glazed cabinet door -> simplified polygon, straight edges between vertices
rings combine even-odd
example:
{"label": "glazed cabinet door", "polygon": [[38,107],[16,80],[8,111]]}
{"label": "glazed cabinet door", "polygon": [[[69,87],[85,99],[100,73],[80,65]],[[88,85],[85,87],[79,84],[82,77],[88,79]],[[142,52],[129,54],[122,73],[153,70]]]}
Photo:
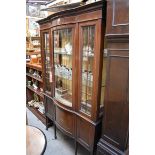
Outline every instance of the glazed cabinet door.
{"label": "glazed cabinet door", "polygon": [[90,118],[95,121],[97,118],[97,110],[99,106],[98,102],[98,98],[99,74],[100,66],[101,46],[100,41],[101,35],[100,22],[98,21],[91,21],[93,22],[89,22],[81,23],[79,25],[79,74],[79,85],[78,83],[79,89],[79,104],[78,108],[81,114],[85,115],[86,117]]}
{"label": "glazed cabinet door", "polygon": [[[72,108],[73,106],[73,94],[75,89],[74,86],[74,67],[73,63],[75,63],[74,59],[74,49],[73,45],[74,39],[74,28],[72,25],[71,27],[59,28],[56,29],[52,31],[53,37],[53,56],[54,60],[53,61],[54,87],[54,97],[57,102],[67,107]],[[74,87],[74,91],[73,89]]]}
{"label": "glazed cabinet door", "polygon": [[52,81],[52,76],[51,67],[51,63],[50,48],[50,32],[48,31],[44,31],[46,32],[42,32],[42,51],[43,59],[44,63],[43,61],[44,66],[43,64],[44,82],[44,92],[48,94],[49,95],[51,95]]}

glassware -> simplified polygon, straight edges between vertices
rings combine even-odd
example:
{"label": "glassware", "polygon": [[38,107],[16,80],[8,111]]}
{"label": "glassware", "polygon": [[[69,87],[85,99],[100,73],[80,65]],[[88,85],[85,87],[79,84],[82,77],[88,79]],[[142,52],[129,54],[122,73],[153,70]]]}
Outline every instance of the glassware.
{"label": "glassware", "polygon": [[54,31],[54,58],[55,76],[55,98],[61,103],[71,107],[72,105],[72,29],[60,29],[62,30],[58,30]]}

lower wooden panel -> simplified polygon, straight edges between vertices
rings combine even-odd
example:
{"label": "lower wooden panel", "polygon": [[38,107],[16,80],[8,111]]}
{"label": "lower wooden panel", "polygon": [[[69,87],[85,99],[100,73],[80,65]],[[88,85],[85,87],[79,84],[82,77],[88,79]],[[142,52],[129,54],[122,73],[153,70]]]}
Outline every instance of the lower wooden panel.
{"label": "lower wooden panel", "polygon": [[90,123],[89,123],[83,119],[81,118],[77,118],[77,137],[78,141],[82,143],[88,148],[90,148],[91,144],[91,141],[95,140],[93,139],[95,138],[91,136],[94,135],[94,131],[93,128]]}
{"label": "lower wooden panel", "polygon": [[46,97],[45,98],[45,106],[46,104],[45,108],[46,116],[52,120],[54,120],[55,112],[55,105],[54,105],[52,100],[50,98]]}
{"label": "lower wooden panel", "polygon": [[82,118],[78,117],[77,118],[77,141],[87,149],[87,150],[92,151],[96,148],[96,145],[98,141],[101,134],[101,122],[97,123],[99,124],[94,125],[87,121]]}
{"label": "lower wooden panel", "polygon": [[74,132],[75,134],[74,129],[74,118],[73,114],[64,110],[59,108],[60,107],[56,107],[56,121],[57,127],[64,131],[66,134],[72,137],[74,137]]}

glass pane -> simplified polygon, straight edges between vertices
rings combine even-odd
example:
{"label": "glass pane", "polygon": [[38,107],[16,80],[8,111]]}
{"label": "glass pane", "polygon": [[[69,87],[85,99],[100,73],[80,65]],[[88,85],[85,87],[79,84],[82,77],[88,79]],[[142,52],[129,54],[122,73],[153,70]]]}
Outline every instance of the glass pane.
{"label": "glass pane", "polygon": [[72,29],[64,29],[60,30],[54,31],[54,58],[55,76],[55,98],[61,103],[71,107],[72,105]]}
{"label": "glass pane", "polygon": [[92,100],[93,82],[93,72],[94,54],[94,40],[95,30],[95,26],[87,26],[82,28],[83,39],[82,54],[82,66],[81,70],[82,74],[82,78],[81,95],[81,111],[85,113],[90,116],[91,114]]}
{"label": "glass pane", "polygon": [[51,83],[52,81],[51,72],[50,57],[49,42],[49,33],[45,33],[44,36],[44,46],[45,60],[45,91],[49,92],[50,94],[51,90]]}

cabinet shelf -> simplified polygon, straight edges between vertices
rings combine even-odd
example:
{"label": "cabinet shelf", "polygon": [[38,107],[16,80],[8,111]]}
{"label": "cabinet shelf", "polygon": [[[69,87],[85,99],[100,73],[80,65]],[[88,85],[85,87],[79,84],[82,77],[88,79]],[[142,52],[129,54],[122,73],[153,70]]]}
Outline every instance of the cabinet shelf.
{"label": "cabinet shelf", "polygon": [[73,80],[69,79],[68,79],[62,76],[59,76],[55,74],[55,76],[56,76],[63,79],[71,81]]}
{"label": "cabinet shelf", "polygon": [[26,67],[27,67],[38,70],[38,71],[42,71],[42,66],[37,64],[34,64],[26,63]]}
{"label": "cabinet shelf", "polygon": [[55,100],[66,106],[71,107],[72,107],[72,102],[70,102],[61,97],[60,98],[56,97],[54,97]]}
{"label": "cabinet shelf", "polygon": [[41,46],[39,45],[33,45],[34,48],[39,47]]}
{"label": "cabinet shelf", "polygon": [[[40,48],[38,47],[34,47],[33,49],[29,49],[29,48],[26,49],[26,53],[30,52],[31,53],[36,51],[40,51]],[[40,54],[40,53],[39,52],[39,54]]]}
{"label": "cabinet shelf", "polygon": [[[33,49],[31,48],[27,48],[26,51],[31,51],[35,51],[34,47]],[[25,52],[27,53],[29,52]]]}
{"label": "cabinet shelf", "polygon": [[[92,88],[92,86],[91,87],[88,83],[88,85],[84,83],[86,83],[86,80],[82,80],[82,86],[86,86]],[[63,79],[71,81],[73,80],[69,79],[68,79],[62,76],[59,76],[55,74],[55,76],[56,76]],[[93,81],[87,81],[92,85]]]}
{"label": "cabinet shelf", "polygon": [[93,55],[87,55],[83,54],[83,57],[88,57],[93,58],[95,56]]}
{"label": "cabinet shelf", "polygon": [[26,52],[26,55],[33,55],[42,54],[40,52]]}
{"label": "cabinet shelf", "polygon": [[42,93],[40,91],[36,90],[31,86],[26,86],[26,87],[38,95],[43,98],[44,97]]}
{"label": "cabinet shelf", "polygon": [[[93,86],[93,81],[88,80],[82,80],[82,86],[86,86],[92,88]],[[88,81],[89,84],[86,84],[86,81]]]}
{"label": "cabinet shelf", "polygon": [[25,38],[30,39],[31,38],[31,40],[40,40],[40,37],[38,36],[34,37],[28,37]]}
{"label": "cabinet shelf", "polygon": [[32,78],[37,80],[38,81],[42,82],[44,81],[40,78],[34,76],[29,73],[26,73],[26,75]]}
{"label": "cabinet shelf", "polygon": [[35,108],[34,107],[30,107],[27,103],[26,107],[40,120],[42,120],[40,121],[44,124],[46,124],[45,117],[45,115],[43,114]]}
{"label": "cabinet shelf", "polygon": [[54,54],[59,54],[63,55],[72,56],[72,54],[65,53],[59,52],[54,52]]}

